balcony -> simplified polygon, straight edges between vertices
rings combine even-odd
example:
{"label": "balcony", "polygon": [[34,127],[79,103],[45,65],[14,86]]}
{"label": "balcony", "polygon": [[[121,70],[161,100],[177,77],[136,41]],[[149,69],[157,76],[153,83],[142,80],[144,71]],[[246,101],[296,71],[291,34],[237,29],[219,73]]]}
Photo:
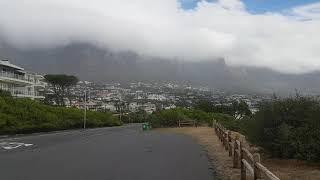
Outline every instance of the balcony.
{"label": "balcony", "polygon": [[34,85],[35,87],[46,88],[44,87],[48,84],[46,83],[41,81],[37,81]]}
{"label": "balcony", "polygon": [[18,90],[6,89],[11,92],[12,96],[17,97],[24,98],[39,99],[44,99],[45,97],[44,95],[38,92],[29,91],[19,90]]}
{"label": "balcony", "polygon": [[10,72],[1,71],[0,74],[0,80],[11,83],[17,84],[32,85],[33,83],[31,79],[26,79],[24,75],[21,75]]}
{"label": "balcony", "polygon": [[45,99],[44,93],[43,92],[39,92],[35,91],[34,94],[34,99]]}

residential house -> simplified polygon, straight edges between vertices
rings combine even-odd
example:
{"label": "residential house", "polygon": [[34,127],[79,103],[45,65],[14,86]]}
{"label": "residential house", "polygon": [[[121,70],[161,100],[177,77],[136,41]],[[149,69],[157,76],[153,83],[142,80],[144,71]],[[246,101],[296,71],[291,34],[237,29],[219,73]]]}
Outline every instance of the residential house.
{"label": "residential house", "polygon": [[35,73],[31,73],[24,70],[24,68],[15,65],[10,63],[8,60],[0,60],[0,89],[3,90],[10,92],[12,96],[20,98],[43,99],[44,99],[44,90],[47,84],[47,83],[44,82],[44,77],[41,75]]}

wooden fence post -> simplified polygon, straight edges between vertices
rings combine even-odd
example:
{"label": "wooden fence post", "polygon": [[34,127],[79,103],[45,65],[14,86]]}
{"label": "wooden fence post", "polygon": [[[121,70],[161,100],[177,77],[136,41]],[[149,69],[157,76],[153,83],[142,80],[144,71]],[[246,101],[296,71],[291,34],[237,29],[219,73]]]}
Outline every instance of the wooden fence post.
{"label": "wooden fence post", "polygon": [[260,163],[260,155],[259,153],[255,153],[254,155],[253,153],[254,163],[254,180],[257,180],[262,178],[261,174],[259,170],[256,165],[256,163]]}
{"label": "wooden fence post", "polygon": [[222,131],[221,127],[219,127],[220,137],[220,141],[223,142],[223,129]]}
{"label": "wooden fence post", "polygon": [[219,135],[218,124],[215,125],[216,133],[219,139]]}
{"label": "wooden fence post", "polygon": [[232,142],[231,131],[229,131],[228,134],[228,142],[229,156],[230,158],[232,155]]}
{"label": "wooden fence post", "polygon": [[222,128],[221,130],[221,141],[224,147],[225,144],[224,141],[224,132]]}
{"label": "wooden fence post", "polygon": [[242,142],[240,142],[240,161],[241,175],[241,180],[246,180],[246,168],[243,163],[242,161],[243,157],[242,144]]}
{"label": "wooden fence post", "polygon": [[250,174],[250,179],[258,180],[262,180],[263,175],[264,177],[265,175],[267,179],[271,179],[278,180],[280,179],[277,177],[265,167],[261,164],[260,163],[260,154],[256,153],[252,155],[246,148],[243,148],[244,143],[238,139],[240,139],[240,137],[237,133],[236,135],[233,142],[231,131],[227,130],[222,126],[218,123],[216,123],[214,127],[216,133],[218,137],[225,147],[225,149],[229,151],[229,156],[233,156],[233,167],[236,168],[240,168],[241,174],[241,180],[247,180],[247,173]]}
{"label": "wooden fence post", "polygon": [[238,141],[238,137],[237,136],[234,143],[233,158],[233,167],[235,168],[239,168],[239,156],[238,151],[239,149],[237,141]]}
{"label": "wooden fence post", "polygon": [[227,152],[228,149],[228,145],[229,147],[228,143],[229,145],[228,140],[228,132],[224,132],[224,139],[225,149]]}
{"label": "wooden fence post", "polygon": [[234,143],[233,154],[233,167],[236,168],[237,168],[237,162],[236,164],[237,155],[236,151],[237,147],[236,139]]}

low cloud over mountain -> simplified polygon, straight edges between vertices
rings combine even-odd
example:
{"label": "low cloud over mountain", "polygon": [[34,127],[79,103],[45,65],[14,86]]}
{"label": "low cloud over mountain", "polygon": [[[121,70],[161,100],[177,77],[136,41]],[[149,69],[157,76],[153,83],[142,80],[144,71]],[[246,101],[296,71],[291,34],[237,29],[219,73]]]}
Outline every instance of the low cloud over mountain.
{"label": "low cloud over mountain", "polygon": [[99,48],[93,45],[87,44],[73,44],[61,47],[45,49],[21,50],[2,43],[0,50],[0,54],[5,58],[10,57],[14,63],[18,64],[25,67],[29,70],[45,73],[65,73],[78,75],[80,78],[100,82],[121,81],[119,82],[138,81],[172,81],[189,82],[194,84],[205,85],[216,88],[237,92],[279,93],[284,94],[294,92],[296,88],[302,92],[311,93],[320,93],[320,77],[320,73],[316,72],[301,74],[292,74],[280,73],[267,68],[256,68],[244,66],[227,66],[223,58],[209,59],[197,62],[183,61],[175,59],[166,59],[147,56],[142,56],[132,52],[127,51],[123,52],[116,52],[103,48]]}
{"label": "low cloud over mountain", "polygon": [[[246,4],[239,0],[222,0],[210,1],[202,0],[198,2],[195,8],[187,10],[182,7],[181,2],[195,2],[188,0],[81,0],[5,0],[0,2],[0,39],[14,47],[22,49],[55,48],[79,42],[93,44],[101,48],[110,49],[114,51],[130,51],[145,56],[159,57],[165,59],[181,59],[192,62],[223,57],[228,65],[263,67],[269,68],[280,72],[295,73],[303,73],[320,70],[320,38],[319,34],[320,24],[320,3],[306,4],[274,12],[253,13],[248,10]],[[73,62],[63,62],[67,64]]]}

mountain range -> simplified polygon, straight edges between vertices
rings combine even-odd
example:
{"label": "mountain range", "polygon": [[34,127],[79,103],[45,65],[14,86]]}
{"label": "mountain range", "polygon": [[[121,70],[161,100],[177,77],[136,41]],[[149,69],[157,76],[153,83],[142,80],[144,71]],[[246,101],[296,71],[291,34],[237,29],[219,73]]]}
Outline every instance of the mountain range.
{"label": "mountain range", "polygon": [[192,61],[186,61],[175,59],[166,59],[155,57],[151,57],[140,55],[134,52],[126,51],[113,51],[109,49],[98,47],[94,45],[82,43],[75,43],[63,46],[52,48],[23,49],[15,48],[3,42],[0,46],[0,58],[9,59],[12,63],[22,66],[27,70],[47,74],[57,74],[62,73],[75,75],[82,79],[101,83],[114,82],[149,81],[168,81],[185,82],[234,92],[257,93],[266,93],[289,94],[295,92],[295,90],[308,94],[315,94],[320,93],[320,72],[313,72],[302,74],[288,74],[275,71],[270,69],[245,66],[228,66],[223,58],[217,58],[208,60]]}

